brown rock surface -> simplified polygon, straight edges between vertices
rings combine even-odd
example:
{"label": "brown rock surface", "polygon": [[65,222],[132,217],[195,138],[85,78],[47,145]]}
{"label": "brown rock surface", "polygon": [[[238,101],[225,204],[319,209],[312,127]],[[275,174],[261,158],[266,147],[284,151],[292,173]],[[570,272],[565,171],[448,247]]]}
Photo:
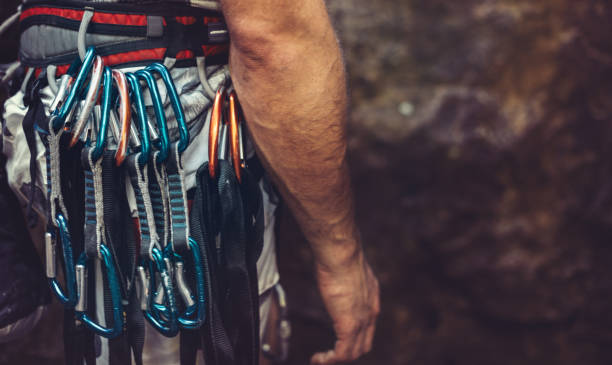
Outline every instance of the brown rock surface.
{"label": "brown rock surface", "polygon": [[[612,288],[609,265],[612,259],[609,230],[611,198],[610,156],[612,99],[612,44],[609,39],[612,8],[606,1],[530,1],[328,1],[346,55],[352,90],[351,139],[350,152],[358,204],[358,217],[363,230],[366,249],[382,281],[383,310],[374,352],[358,364],[606,364],[610,362],[610,295]],[[308,303],[307,298],[315,293],[308,267],[295,268],[297,237],[290,222],[281,227],[280,257],[292,303]],[[294,363],[304,363],[309,351],[331,345],[333,338],[321,339],[323,331],[312,318],[325,321],[324,311],[315,298],[311,307],[294,306]]]}

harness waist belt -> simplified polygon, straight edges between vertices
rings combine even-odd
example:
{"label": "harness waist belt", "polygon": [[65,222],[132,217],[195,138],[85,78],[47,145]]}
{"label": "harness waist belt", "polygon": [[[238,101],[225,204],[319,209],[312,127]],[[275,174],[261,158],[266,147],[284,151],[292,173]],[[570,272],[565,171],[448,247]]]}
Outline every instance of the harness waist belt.
{"label": "harness waist belt", "polygon": [[167,4],[163,16],[158,6],[147,6],[143,4],[123,3],[114,3],[111,7],[108,3],[86,2],[64,2],[48,4],[40,2],[27,2],[20,16],[20,42],[19,59],[25,66],[37,68],[49,65],[58,65],[57,75],[61,75],[78,54],[77,46],[80,26],[88,12],[92,15],[86,30],[85,42],[87,46],[95,46],[98,54],[103,56],[105,64],[111,66],[145,65],[169,57],[185,63],[194,64],[195,57],[206,56],[208,65],[224,63],[227,58],[229,37],[221,13],[200,9],[177,3]]}

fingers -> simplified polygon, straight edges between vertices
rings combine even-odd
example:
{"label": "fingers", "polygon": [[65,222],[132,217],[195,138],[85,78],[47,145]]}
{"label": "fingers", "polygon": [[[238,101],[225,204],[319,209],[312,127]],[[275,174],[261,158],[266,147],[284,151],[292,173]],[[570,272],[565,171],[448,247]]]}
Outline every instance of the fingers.
{"label": "fingers", "polygon": [[311,359],[311,365],[328,365],[342,363],[350,361],[356,359],[359,355],[355,356],[356,353],[355,350],[357,343],[353,338],[351,341],[347,340],[337,341],[334,349],[324,352],[316,353]]}
{"label": "fingers", "polygon": [[334,350],[330,350],[326,352],[320,352],[313,355],[310,362],[311,365],[316,365],[333,364],[332,360],[335,356],[335,352]]}
{"label": "fingers", "polygon": [[337,337],[335,349],[324,352],[317,353],[311,357],[311,365],[329,365],[350,362],[371,351],[376,325],[376,320],[380,311],[379,284],[369,265],[365,263],[357,273],[350,273],[345,276],[320,278],[326,285],[321,285],[322,294],[334,323],[334,327]]}
{"label": "fingers", "polygon": [[321,352],[314,355],[311,359],[311,364],[316,365],[328,365],[348,362],[355,360],[367,352],[366,347],[368,328],[370,326],[358,325],[356,327],[349,336],[345,336],[337,341],[336,340],[335,348],[326,352]]}

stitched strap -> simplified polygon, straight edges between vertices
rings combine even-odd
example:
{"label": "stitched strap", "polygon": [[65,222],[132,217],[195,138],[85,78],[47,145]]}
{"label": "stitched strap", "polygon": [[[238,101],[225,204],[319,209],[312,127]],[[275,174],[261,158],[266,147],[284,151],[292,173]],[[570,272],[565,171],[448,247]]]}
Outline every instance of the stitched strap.
{"label": "stitched strap", "polygon": [[64,203],[61,189],[60,166],[60,139],[62,131],[55,133],[51,127],[49,133],[43,140],[46,141],[45,145],[46,149],[45,153],[46,159],[46,166],[47,194],[48,192],[47,200],[49,204],[49,215],[48,219],[53,226],[56,226],[55,219],[56,218],[58,206],[61,213],[68,219],[69,219],[67,210]]}
{"label": "stitched strap", "polygon": [[168,203],[167,182],[167,175],[165,165],[158,163],[159,152],[156,152],[153,156],[152,168],[153,173],[149,172],[149,189],[153,211],[155,219],[155,225],[160,239],[163,240],[161,244],[163,248],[170,241],[170,219]]}
{"label": "stitched strap", "polygon": [[169,157],[167,166],[168,188],[170,210],[171,232],[171,241],[175,252],[182,254],[188,252],[189,226],[189,222],[187,218],[188,206],[188,199],[185,187],[185,182],[184,171],[182,167],[180,154],[178,150],[178,143],[171,144],[171,152]]}
{"label": "stitched strap", "polygon": [[85,251],[88,257],[98,257],[100,245],[104,237],[105,226],[104,221],[104,213],[102,183],[102,160],[93,161],[92,155],[94,150],[93,148],[83,148],[81,158],[84,171],[85,191],[85,228],[84,241]]}

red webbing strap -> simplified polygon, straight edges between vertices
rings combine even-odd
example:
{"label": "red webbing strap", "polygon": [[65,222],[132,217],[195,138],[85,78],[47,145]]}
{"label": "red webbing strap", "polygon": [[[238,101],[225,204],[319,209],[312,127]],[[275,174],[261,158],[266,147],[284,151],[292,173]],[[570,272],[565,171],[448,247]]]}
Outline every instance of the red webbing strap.
{"label": "red webbing strap", "polygon": [[[96,10],[90,23],[111,25],[147,27],[147,15],[143,14],[121,13]],[[53,16],[75,21],[81,21],[85,10],[55,7],[41,6],[24,9],[20,16],[20,22],[35,16]],[[176,21],[184,25],[191,25],[197,22],[197,18],[193,16],[175,16]],[[222,21],[221,17],[203,16],[203,24]],[[162,26],[167,26],[165,18]]]}
{"label": "red webbing strap", "polygon": [[[102,57],[105,65],[112,66],[134,63],[142,61],[162,61],[166,53],[166,48],[155,48],[114,54]],[[205,56],[215,55],[227,53],[228,49],[228,45],[215,45],[211,46],[202,46],[203,51]],[[193,59],[195,56],[194,52],[190,50],[183,50],[178,52],[175,58],[179,60]],[[56,71],[56,77],[59,77],[67,72],[71,64],[66,64],[64,65],[58,65]],[[36,68],[35,75],[37,76],[41,73],[42,69]]]}
{"label": "red webbing strap", "polygon": [[[196,42],[196,48],[187,49],[175,48],[169,49],[170,45],[161,46],[157,45],[153,48],[119,52],[103,56],[104,64],[110,66],[126,65],[149,61],[162,61],[166,57],[172,57],[178,60],[189,60],[195,58],[201,46],[202,53],[205,57],[227,54],[229,48],[227,44],[203,44],[198,47]],[[80,22],[83,17],[85,10],[71,8],[42,5],[25,8],[20,16],[20,21],[33,20],[33,17],[40,17],[35,21],[44,23],[55,16],[73,22]],[[110,25],[120,27],[137,27],[141,29],[147,27],[148,15],[143,12],[142,14],[121,12],[96,9],[90,24]],[[224,20],[219,16],[175,16],[163,18],[164,34],[172,28],[168,23],[173,21],[188,28],[198,23],[204,26],[214,23],[220,23]],[[67,63],[57,65],[56,76],[58,77],[66,73],[71,64]],[[42,69],[36,68],[36,75],[40,73]]]}
{"label": "red webbing strap", "polygon": [[[127,14],[96,11],[91,21],[92,23],[128,26],[147,26],[147,15],[143,14]],[[21,22],[30,17],[42,15],[55,16],[77,21],[81,21],[83,16],[84,10],[80,10],[64,8],[50,7],[40,6],[42,7],[34,7],[26,9],[21,13],[20,20]],[[164,27],[166,24],[164,20]]]}

